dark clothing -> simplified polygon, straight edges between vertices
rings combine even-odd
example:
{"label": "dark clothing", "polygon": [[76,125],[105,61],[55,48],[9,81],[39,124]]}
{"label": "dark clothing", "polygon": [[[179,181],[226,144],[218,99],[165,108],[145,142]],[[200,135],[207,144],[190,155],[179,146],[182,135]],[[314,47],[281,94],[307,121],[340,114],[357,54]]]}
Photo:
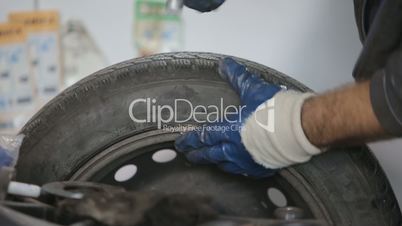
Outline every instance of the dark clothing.
{"label": "dark clothing", "polygon": [[363,43],[369,31],[370,24],[372,24],[379,7],[382,0],[354,0],[355,10],[355,17],[359,33],[360,39]]}
{"label": "dark clothing", "polygon": [[[379,68],[375,73],[363,75],[366,79],[371,79],[370,95],[374,111],[379,121],[385,130],[391,135],[398,136],[402,136],[402,52],[401,39],[398,34],[402,32],[402,27],[393,32],[400,32],[393,36],[398,38],[398,43],[392,50],[389,55],[384,59],[383,66]],[[354,0],[355,6],[355,12],[356,20],[359,31],[361,41],[364,43],[369,35],[370,29],[376,19],[377,14],[386,0]],[[398,8],[397,10],[402,10],[402,8]]]}

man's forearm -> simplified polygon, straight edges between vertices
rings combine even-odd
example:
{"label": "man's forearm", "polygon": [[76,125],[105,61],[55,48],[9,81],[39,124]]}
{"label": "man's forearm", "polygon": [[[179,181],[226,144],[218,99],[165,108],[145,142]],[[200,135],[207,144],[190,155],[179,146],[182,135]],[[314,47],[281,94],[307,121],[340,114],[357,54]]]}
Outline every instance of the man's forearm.
{"label": "man's forearm", "polygon": [[302,126],[305,133],[310,142],[318,147],[323,147],[335,145],[356,144],[380,139],[387,136],[376,117],[372,109],[370,98],[370,86],[368,81],[366,81],[325,93],[311,98],[306,101],[302,108]]}

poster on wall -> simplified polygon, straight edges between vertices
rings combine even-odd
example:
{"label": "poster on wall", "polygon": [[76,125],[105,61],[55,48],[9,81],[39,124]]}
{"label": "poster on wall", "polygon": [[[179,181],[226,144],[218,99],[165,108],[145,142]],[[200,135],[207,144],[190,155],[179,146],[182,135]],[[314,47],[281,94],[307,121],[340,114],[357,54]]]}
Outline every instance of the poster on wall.
{"label": "poster on wall", "polygon": [[166,0],[135,0],[135,6],[134,37],[137,49],[140,56],[144,56],[164,52],[172,52],[181,51],[183,48],[183,25],[181,15],[169,12],[166,8]]}
{"label": "poster on wall", "polygon": [[38,107],[42,106],[61,91],[62,83],[63,84],[60,44],[60,24],[59,13],[56,11],[35,11],[31,12],[15,12],[9,14],[9,21],[10,23],[22,25],[27,34],[28,55],[30,60],[31,73],[34,79],[36,92],[38,99]]}
{"label": "poster on wall", "polygon": [[19,128],[30,118],[36,108],[36,96],[34,90],[34,83],[30,68],[28,57],[28,49],[26,43],[26,34],[23,26],[18,24],[3,23],[5,24],[0,24],[0,133],[16,133]]}

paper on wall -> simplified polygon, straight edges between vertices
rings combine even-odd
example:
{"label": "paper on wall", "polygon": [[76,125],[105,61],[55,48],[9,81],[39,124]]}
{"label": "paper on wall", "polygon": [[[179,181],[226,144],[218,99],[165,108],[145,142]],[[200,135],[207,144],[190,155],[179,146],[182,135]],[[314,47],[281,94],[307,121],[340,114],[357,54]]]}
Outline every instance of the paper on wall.
{"label": "paper on wall", "polygon": [[27,51],[28,51],[26,44],[26,34],[22,25],[14,24],[0,24],[0,132],[5,133],[16,133],[25,122],[30,118],[34,111],[36,99],[35,99],[33,79],[30,75],[30,70]]}
{"label": "paper on wall", "polygon": [[170,13],[166,8],[166,0],[135,0],[135,20],[134,35],[135,43],[141,57],[142,56],[163,52],[173,52],[182,50],[183,46],[183,25],[181,15]]}
{"label": "paper on wall", "polygon": [[38,107],[42,106],[61,91],[62,83],[62,69],[60,47],[60,35],[59,30],[60,26],[59,15],[57,11],[35,11],[33,12],[17,12],[9,14],[9,20],[11,23],[23,25],[27,33],[28,53],[32,70],[32,74],[35,81],[36,90],[36,94],[38,97]]}

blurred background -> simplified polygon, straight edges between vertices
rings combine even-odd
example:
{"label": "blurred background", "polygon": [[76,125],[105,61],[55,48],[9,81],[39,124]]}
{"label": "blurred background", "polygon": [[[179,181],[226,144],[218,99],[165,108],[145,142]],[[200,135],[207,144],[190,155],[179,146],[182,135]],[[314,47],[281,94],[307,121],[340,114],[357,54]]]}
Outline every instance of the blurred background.
{"label": "blurred background", "polygon": [[[353,81],[351,74],[355,62],[362,47],[359,40],[354,18],[353,2],[349,0],[305,0],[301,1],[287,0],[229,0],[218,10],[211,13],[203,14],[185,8],[181,14],[174,15],[161,13],[159,9],[164,0],[35,0],[0,0],[0,132],[15,132],[47,101],[61,91],[78,80],[104,67],[129,59],[158,52],[179,51],[206,51],[237,56],[261,63],[280,71],[298,80],[318,92],[334,88]],[[398,199],[402,204],[402,180],[399,176],[402,171],[402,153],[400,149],[402,140],[370,144],[390,179]]]}

